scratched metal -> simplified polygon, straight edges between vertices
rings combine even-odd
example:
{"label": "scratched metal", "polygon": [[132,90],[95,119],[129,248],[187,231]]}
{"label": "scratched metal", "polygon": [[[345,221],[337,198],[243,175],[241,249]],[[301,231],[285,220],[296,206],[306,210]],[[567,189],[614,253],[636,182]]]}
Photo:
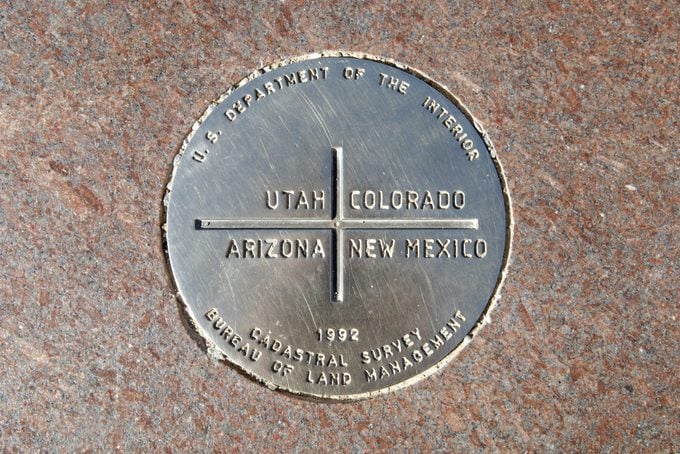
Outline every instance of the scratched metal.
{"label": "scratched metal", "polygon": [[453,95],[423,74],[398,63],[371,56],[337,52],[310,55],[269,66],[248,76],[209,107],[182,145],[164,201],[166,209],[165,239],[168,259],[179,296],[196,330],[205,338],[210,354],[234,364],[269,387],[312,398],[343,400],[364,398],[413,383],[448,363],[482,326],[499,293],[508,259],[512,227],[510,206],[502,170],[491,142],[476,121]]}

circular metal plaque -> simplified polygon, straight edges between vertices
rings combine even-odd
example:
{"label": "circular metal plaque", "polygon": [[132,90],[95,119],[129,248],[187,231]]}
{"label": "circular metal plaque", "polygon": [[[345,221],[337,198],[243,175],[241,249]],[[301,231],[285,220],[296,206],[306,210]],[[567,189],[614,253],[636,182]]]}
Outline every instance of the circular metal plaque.
{"label": "circular metal plaque", "polygon": [[502,284],[510,248],[511,228],[510,206],[502,170],[490,140],[455,96],[423,74],[398,63],[365,55],[330,52],[288,60],[253,73],[220,97],[195,124],[177,156],[165,199],[166,213],[165,236],[168,259],[178,292],[197,331],[206,339],[210,353],[223,358],[270,387],[314,398],[352,400],[403,387],[433,372],[457,353],[483,324]]}

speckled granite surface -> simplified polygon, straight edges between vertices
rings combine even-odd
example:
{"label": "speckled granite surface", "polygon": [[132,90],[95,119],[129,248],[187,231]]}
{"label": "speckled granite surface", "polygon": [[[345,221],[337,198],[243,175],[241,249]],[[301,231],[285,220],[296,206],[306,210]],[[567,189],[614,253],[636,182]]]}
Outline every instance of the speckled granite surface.
{"label": "speckled granite surface", "polygon": [[[678,297],[679,293],[680,173],[678,163],[678,4],[674,2],[530,2],[514,5],[449,2],[355,3],[249,2],[219,5],[187,1],[165,4],[0,2],[0,444],[3,448],[232,450],[249,448],[310,451],[339,448],[357,451],[396,448],[401,450],[678,451],[680,437]],[[189,128],[211,101],[248,72],[281,58],[327,48],[342,48],[387,56],[424,70],[459,96],[490,132],[507,173],[514,204],[516,229],[513,265],[492,321],[450,367],[411,388],[370,401],[334,405],[305,402],[270,391],[209,358],[190,332],[167,275],[160,240],[161,199],[175,153]]]}

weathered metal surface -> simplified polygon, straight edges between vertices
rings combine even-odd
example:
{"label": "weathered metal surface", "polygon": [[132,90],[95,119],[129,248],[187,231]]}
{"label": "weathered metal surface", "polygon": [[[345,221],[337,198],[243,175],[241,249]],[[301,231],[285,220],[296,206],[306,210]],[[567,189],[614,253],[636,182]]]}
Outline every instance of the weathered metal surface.
{"label": "weathered metal surface", "polygon": [[212,105],[191,130],[177,158],[165,201],[167,255],[179,294],[197,331],[206,339],[210,352],[229,361],[270,387],[313,398],[351,400],[398,388],[424,377],[454,357],[481,326],[498,293],[508,259],[512,224],[505,180],[490,140],[459,101],[444,88],[416,70],[372,56],[327,52],[285,61],[251,74]]}

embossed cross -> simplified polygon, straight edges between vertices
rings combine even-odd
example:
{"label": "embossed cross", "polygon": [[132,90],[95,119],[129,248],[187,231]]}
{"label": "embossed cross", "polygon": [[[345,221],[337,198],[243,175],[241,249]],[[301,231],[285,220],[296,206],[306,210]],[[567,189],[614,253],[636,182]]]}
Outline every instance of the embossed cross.
{"label": "embossed cross", "polygon": [[379,230],[474,229],[478,229],[478,219],[372,219],[344,218],[343,159],[343,147],[332,147],[333,163],[333,190],[332,219],[262,219],[240,220],[216,219],[196,219],[196,228],[200,230],[218,229],[235,230],[332,230],[332,248],[334,256],[331,270],[332,277],[331,302],[343,302],[345,298],[344,286],[345,280],[344,265],[345,251],[344,230]]}

